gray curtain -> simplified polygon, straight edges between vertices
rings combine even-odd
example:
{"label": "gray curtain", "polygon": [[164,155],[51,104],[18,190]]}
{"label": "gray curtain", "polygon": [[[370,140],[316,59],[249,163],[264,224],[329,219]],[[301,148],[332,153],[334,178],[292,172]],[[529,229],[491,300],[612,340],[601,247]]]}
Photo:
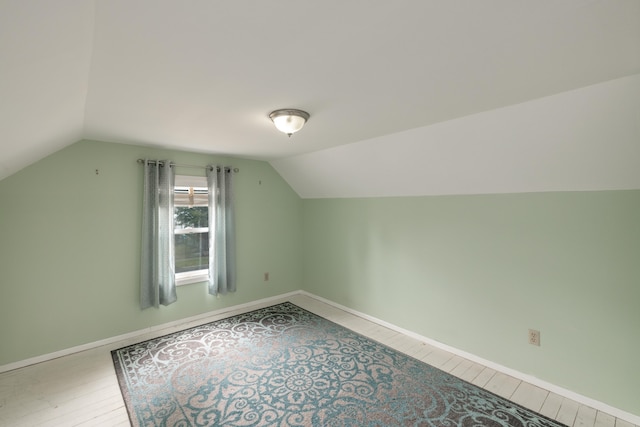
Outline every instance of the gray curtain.
{"label": "gray curtain", "polygon": [[168,160],[162,161],[144,160],[144,169],[143,210],[142,233],[141,274],[140,301],[142,310],[149,307],[157,307],[161,304],[166,306],[177,300],[175,281],[174,238],[174,190],[175,176],[174,169]]}
{"label": "gray curtain", "polygon": [[233,170],[229,167],[209,166],[207,170],[207,179],[209,195],[209,293],[213,295],[235,292],[236,288],[235,232],[233,197]]}

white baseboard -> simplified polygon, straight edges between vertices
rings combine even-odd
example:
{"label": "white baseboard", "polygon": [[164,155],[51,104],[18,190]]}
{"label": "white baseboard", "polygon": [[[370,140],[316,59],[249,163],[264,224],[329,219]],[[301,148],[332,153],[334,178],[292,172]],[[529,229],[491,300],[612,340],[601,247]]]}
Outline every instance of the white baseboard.
{"label": "white baseboard", "polygon": [[490,368],[494,370],[521,380],[533,385],[577,402],[634,424],[640,426],[640,416],[627,412],[591,398],[587,397],[532,376],[504,366],[442,343],[374,317],[305,291],[299,293],[327,304],[390,329],[424,342],[448,352]]}
{"label": "white baseboard", "polygon": [[295,295],[304,295],[385,327],[427,343],[433,346],[526,382],[564,397],[614,416],[618,418],[640,426],[640,416],[632,414],[593,399],[544,381],[532,376],[501,365],[456,348],[447,345],[366,314],[305,291],[300,290],[224,308],[178,320],[85,344],[0,366],[0,373],[25,367],[61,357],[130,339],[151,334],[163,335],[169,329],[194,322],[205,321],[210,318],[226,314],[231,315],[281,301]]}
{"label": "white baseboard", "polygon": [[117,342],[156,333],[160,336],[164,334],[169,329],[193,322],[204,321],[209,318],[235,312],[241,312],[279,301],[301,293],[300,290],[291,292],[246,303],[224,308],[162,324],[93,342],[30,358],[3,365],[0,365],[0,373],[9,371],[25,367],[50,360],[99,347],[113,344]]}

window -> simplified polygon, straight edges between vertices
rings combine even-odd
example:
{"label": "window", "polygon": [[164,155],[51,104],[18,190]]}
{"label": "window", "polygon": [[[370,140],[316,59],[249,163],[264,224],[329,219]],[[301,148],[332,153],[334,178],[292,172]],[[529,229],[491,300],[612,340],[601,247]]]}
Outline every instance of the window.
{"label": "window", "polygon": [[206,281],[208,277],[209,253],[208,204],[208,193],[206,177],[177,175],[175,179],[174,196],[174,219],[175,227],[174,232],[175,244],[174,248],[175,258],[175,276],[177,285],[183,285],[191,283]]}

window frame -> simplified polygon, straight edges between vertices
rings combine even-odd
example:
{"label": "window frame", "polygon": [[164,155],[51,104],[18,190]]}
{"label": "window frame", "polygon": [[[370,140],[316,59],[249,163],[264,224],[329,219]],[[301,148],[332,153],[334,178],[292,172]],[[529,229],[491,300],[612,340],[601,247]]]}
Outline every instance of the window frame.
{"label": "window frame", "polygon": [[[205,282],[209,280],[209,268],[205,269],[197,270],[178,273],[174,273],[176,286],[190,285],[189,284]],[[174,191],[174,195],[177,187],[207,188],[207,178],[204,176],[175,175]],[[174,226],[174,236],[182,234],[191,234],[209,232],[209,227],[189,228],[178,229]],[[174,215],[175,213],[175,208],[185,206],[184,204],[176,204],[174,199]]]}

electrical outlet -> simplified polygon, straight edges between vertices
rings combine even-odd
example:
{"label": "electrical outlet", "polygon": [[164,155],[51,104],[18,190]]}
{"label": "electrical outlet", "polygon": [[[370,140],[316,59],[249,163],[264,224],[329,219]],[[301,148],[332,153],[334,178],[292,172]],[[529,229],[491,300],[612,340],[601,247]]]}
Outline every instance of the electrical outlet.
{"label": "electrical outlet", "polygon": [[535,345],[536,346],[540,346],[540,331],[531,329],[529,329],[528,334],[529,340],[529,344]]}
{"label": "electrical outlet", "polygon": [[264,281],[269,281],[269,272],[265,272],[264,275]]}

